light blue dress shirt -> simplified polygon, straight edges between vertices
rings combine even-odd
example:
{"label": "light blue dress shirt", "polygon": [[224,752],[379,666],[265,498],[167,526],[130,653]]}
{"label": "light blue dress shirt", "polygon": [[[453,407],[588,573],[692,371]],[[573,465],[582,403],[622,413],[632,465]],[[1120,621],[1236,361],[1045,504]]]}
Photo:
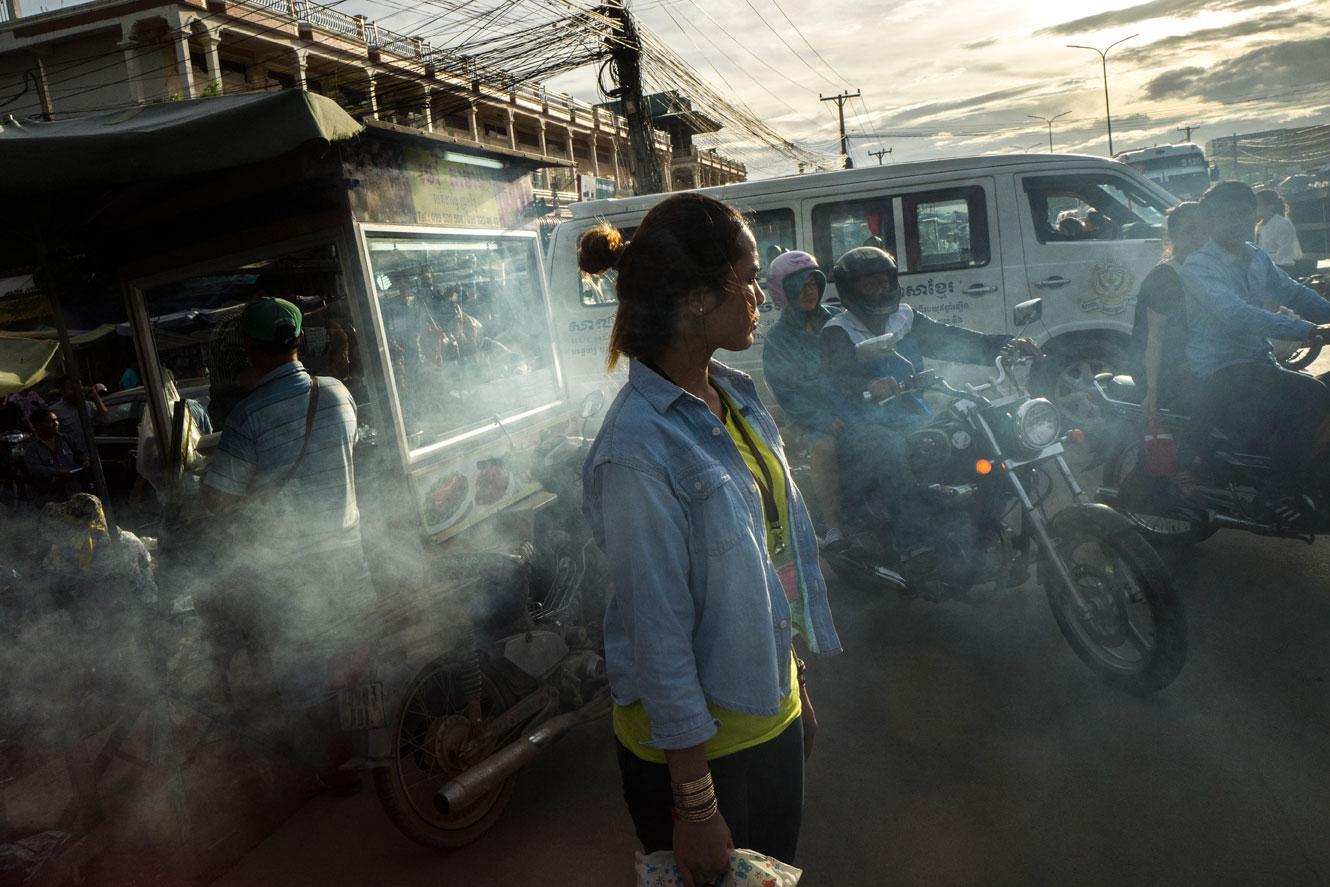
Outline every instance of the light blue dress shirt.
{"label": "light blue dress shirt", "polygon": [[[1309,288],[1294,281],[1260,249],[1246,243],[1243,256],[1235,256],[1212,240],[1187,258],[1182,267],[1189,330],[1186,356],[1192,372],[1202,380],[1225,366],[1256,362],[1273,362],[1270,338],[1298,341],[1307,339],[1316,324],[1330,322],[1330,303]],[[1302,319],[1290,318],[1266,310],[1261,306],[1269,298],[1297,312]]]}
{"label": "light blue dress shirt", "polygon": [[[773,715],[790,691],[791,607],[767,552],[765,519],[752,476],[726,430],[705,403],[636,361],[630,362],[629,378],[611,407],[584,467],[585,511],[610,564],[612,592],[605,619],[606,664],[614,700],[623,706],[642,700],[652,725],[651,747],[668,751],[702,744],[717,731],[706,702],[753,715]],[[790,480],[780,435],[748,376],[712,361],[711,380],[729,396],[752,427],[785,465],[792,541],[808,648],[823,655],[841,652],[818,562],[817,542],[804,500]]]}

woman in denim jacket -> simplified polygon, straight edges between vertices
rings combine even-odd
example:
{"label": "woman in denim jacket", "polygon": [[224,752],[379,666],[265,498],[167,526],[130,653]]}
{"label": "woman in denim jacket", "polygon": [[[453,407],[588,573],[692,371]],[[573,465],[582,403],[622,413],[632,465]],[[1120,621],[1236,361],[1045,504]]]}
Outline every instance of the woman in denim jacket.
{"label": "woman in denim jacket", "polygon": [[590,276],[615,268],[619,307],[610,341],[610,365],[627,355],[630,377],[611,407],[584,470],[586,512],[611,566],[612,591],[605,622],[606,659],[615,705],[613,716],[626,802],[646,853],[672,849],[687,883],[700,885],[721,878],[729,867],[727,848],[738,845],[792,862],[802,809],[803,763],[817,725],[792,643],[796,634],[813,654],[839,653],[809,514],[797,488],[791,482],[779,432],[748,377],[711,359],[717,349],[739,351],[751,346],[763,295],[756,281],[759,264],[756,243],[741,214],[701,194],[679,194],[660,202],[644,219],[630,244],[608,225],[589,230],[579,243],[579,267]]}

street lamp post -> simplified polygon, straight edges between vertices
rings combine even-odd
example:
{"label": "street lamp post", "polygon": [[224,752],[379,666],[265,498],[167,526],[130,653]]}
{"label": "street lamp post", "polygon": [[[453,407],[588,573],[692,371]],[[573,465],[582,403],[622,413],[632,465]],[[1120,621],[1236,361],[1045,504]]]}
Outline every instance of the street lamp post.
{"label": "street lamp post", "polygon": [[1064,111],[1051,118],[1049,118],[1038,115],[1027,114],[1027,117],[1046,122],[1048,129],[1048,143],[1050,154],[1054,149],[1053,143],[1052,126],[1053,122],[1063,116],[1071,112],[1069,111]]}
{"label": "street lamp post", "polygon": [[1139,34],[1134,34],[1110,44],[1104,51],[1090,46],[1072,44],[1067,47],[1091,50],[1099,54],[1101,58],[1101,66],[1103,79],[1109,152],[1110,159],[1114,153],[1113,148],[1111,118],[1106,62],[1108,53],[1114,48],[1122,43],[1139,36]]}

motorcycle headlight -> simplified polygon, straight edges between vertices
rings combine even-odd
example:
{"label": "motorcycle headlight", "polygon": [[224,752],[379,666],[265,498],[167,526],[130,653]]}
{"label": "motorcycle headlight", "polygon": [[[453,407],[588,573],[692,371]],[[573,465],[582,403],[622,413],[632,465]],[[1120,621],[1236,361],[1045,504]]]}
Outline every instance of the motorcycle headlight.
{"label": "motorcycle headlight", "polygon": [[1042,450],[1056,442],[1060,433],[1060,415],[1057,409],[1049,400],[1042,398],[1034,398],[1019,406],[1015,414],[1017,436],[1021,444],[1032,450]]}

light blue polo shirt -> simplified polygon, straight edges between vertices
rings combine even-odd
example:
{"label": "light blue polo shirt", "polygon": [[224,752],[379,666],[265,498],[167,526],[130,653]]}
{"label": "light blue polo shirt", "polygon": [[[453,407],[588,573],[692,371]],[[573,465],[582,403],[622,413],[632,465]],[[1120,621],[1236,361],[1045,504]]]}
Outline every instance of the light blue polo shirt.
{"label": "light blue polo shirt", "polygon": [[264,553],[279,557],[304,556],[318,552],[360,553],[361,538],[354,482],[353,447],[356,429],[356,403],[343,384],[333,378],[320,377],[319,404],[305,455],[295,473],[277,493],[268,498],[265,492],[285,475],[298,457],[304,438],[311,378],[299,361],[292,361],[263,376],[254,390],[237,404],[225,422],[219,445],[208,466],[203,483],[221,492],[262,501],[262,513],[252,517],[262,524],[255,536],[265,541]]}

